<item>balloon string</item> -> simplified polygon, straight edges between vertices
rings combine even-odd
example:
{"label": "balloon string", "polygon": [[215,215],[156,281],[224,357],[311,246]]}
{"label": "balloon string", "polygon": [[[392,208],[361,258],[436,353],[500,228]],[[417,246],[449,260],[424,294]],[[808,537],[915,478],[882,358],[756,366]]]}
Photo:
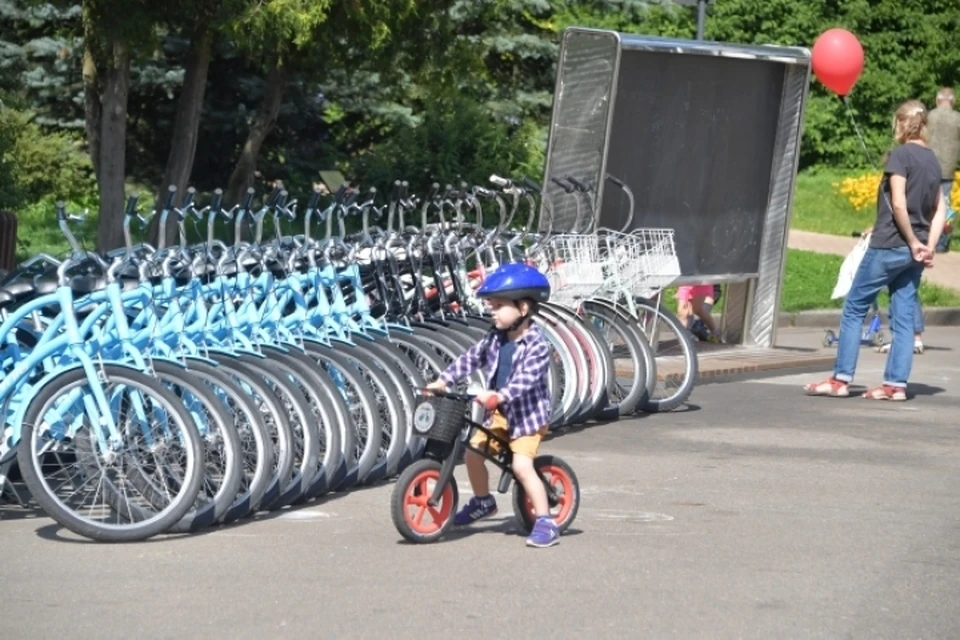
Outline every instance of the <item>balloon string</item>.
{"label": "balloon string", "polygon": [[[868,165],[880,169],[871,157],[864,138],[859,128],[850,106],[848,102],[844,96],[840,96],[840,100],[844,104],[865,155]],[[885,190],[882,189],[884,177],[881,178],[880,190],[891,212],[893,211],[892,204]]]}
{"label": "balloon string", "polygon": [[845,97],[840,96],[840,100],[844,105],[848,114],[866,158],[868,165],[877,168],[876,161],[871,156],[866,144],[864,137],[861,132],[849,103]]}

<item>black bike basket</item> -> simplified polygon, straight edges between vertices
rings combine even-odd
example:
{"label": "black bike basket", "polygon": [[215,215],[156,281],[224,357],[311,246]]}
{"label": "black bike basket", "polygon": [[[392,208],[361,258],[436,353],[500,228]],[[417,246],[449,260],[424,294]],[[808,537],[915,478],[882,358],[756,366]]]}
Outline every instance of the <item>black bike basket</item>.
{"label": "black bike basket", "polygon": [[467,420],[466,413],[469,407],[469,401],[431,396],[421,396],[416,397],[416,405],[413,421],[414,434],[429,439],[450,443],[454,442],[460,434]]}

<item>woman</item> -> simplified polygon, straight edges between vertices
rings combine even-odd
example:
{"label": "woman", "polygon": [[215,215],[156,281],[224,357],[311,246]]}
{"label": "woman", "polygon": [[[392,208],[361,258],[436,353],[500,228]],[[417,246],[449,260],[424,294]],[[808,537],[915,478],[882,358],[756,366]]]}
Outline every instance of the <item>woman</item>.
{"label": "woman", "polygon": [[893,335],[882,384],[865,392],[862,396],[869,399],[899,401],[906,400],[907,382],[912,365],[913,351],[911,338],[914,328],[917,290],[924,267],[932,266],[936,246],[942,231],[946,210],[940,187],[940,168],[935,156],[927,145],[927,111],[921,102],[912,99],[899,107],[893,119],[894,137],[898,145],[889,154],[878,194],[877,214],[869,246],[857,271],[843,307],[837,355],[833,376],[823,382],[807,384],[804,388],[807,394],[837,397],[849,397],[849,384],[853,379],[859,353],[861,328],[865,317],[883,287],[888,287],[890,294],[889,319]]}

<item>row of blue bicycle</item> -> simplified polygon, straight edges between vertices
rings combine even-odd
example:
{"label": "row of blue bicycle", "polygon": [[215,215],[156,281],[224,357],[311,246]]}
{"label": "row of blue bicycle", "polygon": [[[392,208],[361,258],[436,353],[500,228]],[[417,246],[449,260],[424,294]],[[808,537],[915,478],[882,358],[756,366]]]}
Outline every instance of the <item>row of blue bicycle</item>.
{"label": "row of blue bicycle", "polygon": [[[148,226],[131,197],[124,220],[126,248],[103,255],[84,250],[69,229],[72,217],[58,204],[57,221],[74,250],[64,261],[37,255],[4,279],[0,291],[0,426],[0,485],[9,499],[18,480],[46,513],[75,534],[101,541],[134,541],[169,532],[187,532],[316,499],[325,494],[395,476],[422,454],[422,441],[411,434],[414,393],[489,329],[482,305],[471,293],[485,272],[499,264],[548,252],[547,237],[533,232],[535,212],[550,208],[535,188],[497,179],[498,188],[438,189],[418,199],[400,182],[382,205],[375,195],[341,189],[322,205],[319,191],[312,192],[302,216],[280,188],[255,207],[252,189],[238,205],[224,209],[219,191],[201,208],[189,189],[176,207],[173,187],[160,211],[158,246],[132,243],[130,226]],[[550,374],[554,400],[553,427],[675,405],[656,376],[657,357],[641,318],[610,300],[591,300],[572,308],[546,304],[538,323],[557,348]],[[617,359],[630,359],[632,376],[617,375]],[[643,303],[654,317],[670,319],[655,303]],[[166,244],[167,226],[177,230],[179,243]],[[484,227],[484,211],[498,213],[496,222]],[[346,233],[350,221],[359,220],[360,231]],[[406,218],[420,214],[420,225],[406,225]],[[232,244],[218,239],[232,231]],[[510,222],[527,218],[516,230]]]}

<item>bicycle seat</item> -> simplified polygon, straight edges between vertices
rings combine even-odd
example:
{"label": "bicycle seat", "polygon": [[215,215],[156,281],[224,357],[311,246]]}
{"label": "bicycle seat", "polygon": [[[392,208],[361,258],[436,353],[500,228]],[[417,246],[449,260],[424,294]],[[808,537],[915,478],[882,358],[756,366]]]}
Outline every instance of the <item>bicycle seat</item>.
{"label": "bicycle seat", "polygon": [[18,304],[35,296],[37,291],[32,282],[25,280],[16,280],[7,284],[2,290],[8,294],[12,299],[12,303]]}
{"label": "bicycle seat", "polygon": [[9,293],[4,289],[0,288],[0,309],[3,309],[10,305],[15,301],[14,296]]}
{"label": "bicycle seat", "polygon": [[75,295],[85,295],[103,289],[106,283],[102,276],[80,275],[71,278],[70,283],[70,287]]}
{"label": "bicycle seat", "polygon": [[38,277],[34,279],[32,283],[37,295],[47,295],[55,292],[58,286],[56,279],[50,278],[44,278]]}

